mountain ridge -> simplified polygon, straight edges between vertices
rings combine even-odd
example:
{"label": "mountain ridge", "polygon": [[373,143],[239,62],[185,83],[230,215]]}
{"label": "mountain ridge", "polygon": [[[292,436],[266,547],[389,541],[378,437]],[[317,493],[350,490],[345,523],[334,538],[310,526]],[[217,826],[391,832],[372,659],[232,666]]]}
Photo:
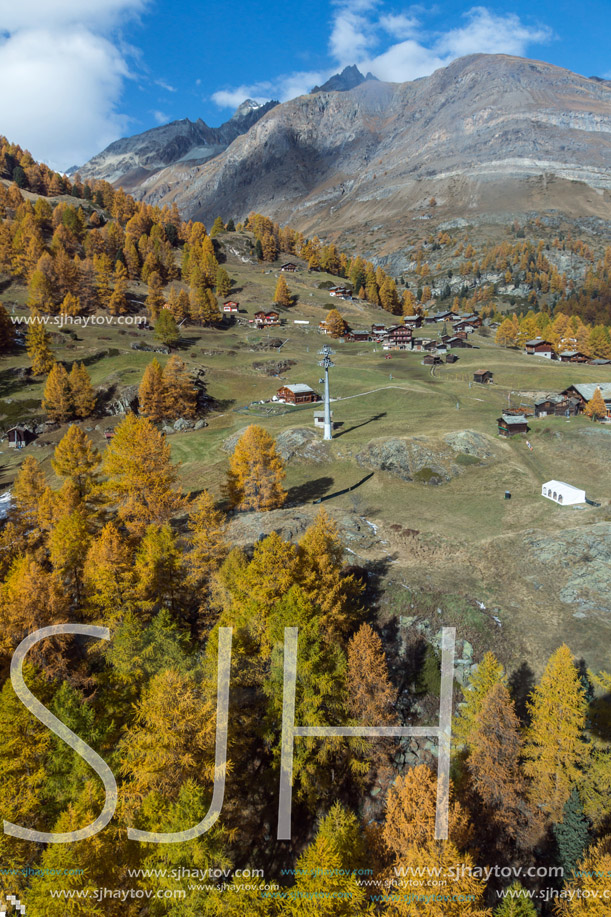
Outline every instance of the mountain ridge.
{"label": "mountain ridge", "polygon": [[435,219],[469,218],[484,214],[500,217],[518,212],[554,211],[611,220],[611,85],[544,62],[505,55],[470,55],[417,80],[400,84],[365,79],[350,90],[311,93],[270,108],[220,153],[204,163],[175,162],[142,180],[134,193],[154,204],[176,203],[185,215],[209,221],[219,214],[239,220],[255,209],[307,232],[330,231],[338,238],[371,232],[371,226],[391,227],[398,233],[408,220],[433,218],[427,203],[436,198]]}
{"label": "mountain ridge", "polygon": [[113,142],[81,167],[73,167],[70,172],[79,172],[84,179],[94,177],[114,183],[121,182],[127,190],[139,185],[147,175],[180,161],[191,160],[202,162],[224,151],[237,136],[249,130],[258,120],[279,103],[274,100],[261,104],[247,98],[236,110],[230,119],[218,127],[211,128],[201,118],[194,122],[186,117]]}

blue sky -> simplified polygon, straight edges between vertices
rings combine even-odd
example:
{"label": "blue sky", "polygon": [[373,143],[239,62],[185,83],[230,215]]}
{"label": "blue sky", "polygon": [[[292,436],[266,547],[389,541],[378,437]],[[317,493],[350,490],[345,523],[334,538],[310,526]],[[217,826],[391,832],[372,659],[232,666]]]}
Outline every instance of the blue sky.
{"label": "blue sky", "polygon": [[611,19],[608,0],[588,0],[580,5],[564,0],[477,5],[451,0],[427,6],[371,0],[312,0],[298,4],[269,0],[264,4],[231,0],[214,4],[182,0],[63,0],[0,0],[0,85],[12,87],[0,97],[0,131],[59,169],[81,163],[119,136],[136,133],[177,118],[202,118],[213,126],[224,121],[245,97],[291,99],[351,62],[383,79],[402,81],[422,76],[466,53],[503,52],[546,60],[586,75],[611,76]]}

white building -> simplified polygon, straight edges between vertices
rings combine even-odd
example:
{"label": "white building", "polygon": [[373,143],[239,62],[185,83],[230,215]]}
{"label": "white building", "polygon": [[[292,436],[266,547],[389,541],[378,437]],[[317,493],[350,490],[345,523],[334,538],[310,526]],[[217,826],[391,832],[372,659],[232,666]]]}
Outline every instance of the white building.
{"label": "white building", "polygon": [[542,490],[542,495],[561,505],[572,505],[586,503],[586,495],[585,490],[580,489],[566,483],[554,480],[551,480],[543,485]]}

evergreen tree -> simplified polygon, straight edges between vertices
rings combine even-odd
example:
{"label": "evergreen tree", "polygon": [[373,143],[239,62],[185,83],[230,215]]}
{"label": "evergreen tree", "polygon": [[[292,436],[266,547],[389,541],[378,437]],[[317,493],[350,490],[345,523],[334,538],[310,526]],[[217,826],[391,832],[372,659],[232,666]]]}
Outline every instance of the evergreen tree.
{"label": "evergreen tree", "polygon": [[226,225],[226,231],[229,232],[235,232],[235,226],[234,221],[231,217]]}
{"label": "evergreen tree", "polygon": [[73,407],[75,415],[80,418],[85,418],[90,416],[95,409],[97,398],[96,392],[93,388],[90,376],[83,362],[79,363],[73,363],[69,376]]}
{"label": "evergreen tree", "polygon": [[261,241],[257,238],[255,242],[255,256],[259,262],[263,260],[263,250],[262,246]]}
{"label": "evergreen tree", "polygon": [[558,853],[558,861],[564,871],[564,876],[568,877],[576,870],[578,862],[582,859],[590,840],[589,826],[577,790],[573,787],[564,807],[562,821],[553,825],[553,830]]}
{"label": "evergreen tree", "polygon": [[505,897],[502,904],[494,911],[494,917],[537,917],[537,911],[530,897],[527,892],[517,880],[505,892]]}
{"label": "evergreen tree", "polygon": [[282,489],[282,481],[285,475],[282,459],[278,453],[273,438],[259,425],[249,425],[241,436],[229,461],[230,467],[228,474],[228,495],[232,505],[244,510],[271,510],[283,505],[287,492]]}
{"label": "evergreen tree", "polygon": [[45,375],[49,373],[55,362],[54,356],[50,346],[50,336],[42,322],[35,322],[29,325],[26,335],[26,342],[27,352],[32,362],[32,373],[35,375]]}
{"label": "evergreen tree", "polygon": [[154,328],[155,337],[167,346],[172,347],[176,345],[180,338],[179,330],[175,319],[170,310],[166,308],[162,308],[159,317],[156,322]]}
{"label": "evergreen tree", "polygon": [[42,407],[51,420],[63,423],[73,416],[75,407],[72,387],[69,376],[63,364],[55,363],[51,369],[46,381],[42,403]]}

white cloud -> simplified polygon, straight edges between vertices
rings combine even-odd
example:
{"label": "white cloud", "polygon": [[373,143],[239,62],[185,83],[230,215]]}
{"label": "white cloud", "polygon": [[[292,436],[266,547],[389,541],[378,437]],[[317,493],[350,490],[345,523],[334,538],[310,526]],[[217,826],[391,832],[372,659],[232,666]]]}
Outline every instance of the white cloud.
{"label": "white cloud", "polygon": [[309,92],[314,85],[325,81],[333,74],[334,69],[326,71],[303,71],[277,77],[274,81],[263,81],[248,85],[242,85],[233,89],[219,90],[211,95],[212,101],[221,108],[236,108],[244,101],[249,98],[260,103],[264,103],[272,98],[284,102]]}
{"label": "white cloud", "polygon": [[[428,75],[436,69],[447,65],[457,58],[476,53],[502,53],[520,56],[525,55],[532,44],[547,42],[553,38],[553,31],[546,26],[524,24],[516,14],[496,14],[483,7],[474,7],[464,14],[465,25],[432,35],[414,28],[414,34],[406,40],[396,43],[375,57],[360,61],[361,68],[365,67],[381,80],[401,82]],[[380,24],[387,28],[389,17],[381,17]]]}
{"label": "white cloud", "polygon": [[0,40],[0,85],[11,88],[0,93],[0,129],[11,140],[30,150],[34,156],[59,169],[82,163],[127,130],[128,121],[115,110],[124,81],[129,75],[125,48],[113,43],[111,30],[118,20],[142,10],[144,0],[101,0],[85,3],[80,0],[27,0],[13,4],[0,0],[0,17],[5,34]]}
{"label": "white cloud", "polygon": [[333,26],[329,40],[330,52],[341,68],[352,63],[361,58],[376,44],[377,38],[370,16],[377,3],[366,0],[351,0],[351,2],[339,4],[333,20]]}
{"label": "white cloud", "polygon": [[393,37],[399,39],[405,39],[412,38],[416,35],[420,25],[420,20],[414,16],[410,16],[403,14],[394,15],[394,14],[380,16],[379,23],[382,29]]}
{"label": "white cloud", "polygon": [[166,81],[162,79],[156,79],[153,83],[168,92],[175,93],[177,92],[177,89]]}
{"label": "white cloud", "polygon": [[[464,14],[465,24],[440,33],[423,28],[422,21],[431,11],[421,6],[412,6],[403,13],[386,13],[381,10],[381,0],[340,0],[335,4],[328,49],[336,65],[330,69],[316,72],[299,72],[279,76],[276,80],[215,92],[211,98],[221,107],[235,107],[246,98],[277,98],[284,101],[308,92],[314,85],[324,83],[336,70],[355,63],[363,73],[370,71],[381,80],[401,82],[429,75],[436,69],[446,66],[458,57],[478,53],[501,53],[524,56],[532,44],[549,42],[555,35],[546,25],[527,25],[515,13],[497,14],[481,6],[474,7]],[[381,46],[384,50],[374,53]]]}
{"label": "white cloud", "polygon": [[162,111],[158,110],[154,110],[152,113],[156,121],[160,125],[166,124],[170,121],[170,117]]}

